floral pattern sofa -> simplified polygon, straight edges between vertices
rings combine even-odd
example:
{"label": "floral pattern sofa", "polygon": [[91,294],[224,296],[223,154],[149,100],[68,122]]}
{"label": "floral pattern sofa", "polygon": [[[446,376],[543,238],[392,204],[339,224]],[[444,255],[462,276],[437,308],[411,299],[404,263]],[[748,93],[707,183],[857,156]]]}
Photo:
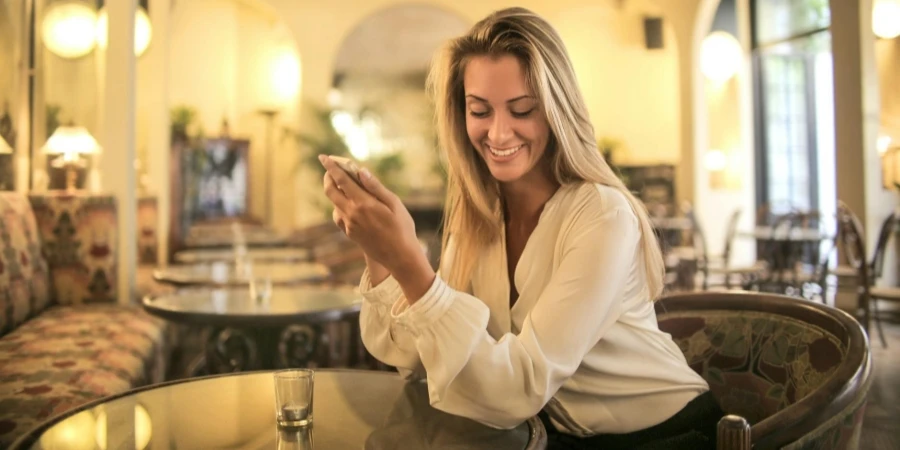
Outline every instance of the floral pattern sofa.
{"label": "floral pattern sofa", "polygon": [[17,436],[52,416],[89,401],[142,385],[164,381],[169,343],[166,323],[148,315],[131,299],[120,303],[116,297],[116,203],[112,196],[58,193],[30,196],[3,191],[0,195],[0,448],[6,448]]}

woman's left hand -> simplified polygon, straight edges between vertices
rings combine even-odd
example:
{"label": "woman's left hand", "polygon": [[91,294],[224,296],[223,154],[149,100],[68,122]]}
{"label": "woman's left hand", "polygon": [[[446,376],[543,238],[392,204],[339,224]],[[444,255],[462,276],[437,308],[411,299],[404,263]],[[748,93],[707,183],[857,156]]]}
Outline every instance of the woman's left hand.
{"label": "woman's left hand", "polygon": [[[397,196],[385,187],[365,168],[360,171],[360,184],[328,157],[320,155],[320,161],[326,169],[324,180],[325,193],[339,211],[347,236],[362,247],[366,254],[386,267],[405,290],[420,291],[419,296],[425,293],[433,280],[434,273],[423,252],[416,236],[414,221],[408,211]],[[414,300],[418,298],[410,296],[408,291],[407,299]]]}

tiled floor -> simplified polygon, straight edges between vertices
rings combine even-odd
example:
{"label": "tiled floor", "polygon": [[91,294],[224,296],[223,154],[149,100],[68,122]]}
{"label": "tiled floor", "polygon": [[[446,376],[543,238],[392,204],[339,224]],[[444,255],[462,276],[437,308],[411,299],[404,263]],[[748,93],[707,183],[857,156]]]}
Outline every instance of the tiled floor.
{"label": "tiled floor", "polygon": [[894,317],[893,323],[884,323],[884,332],[888,344],[888,348],[883,348],[874,329],[871,338],[871,345],[873,357],[873,381],[866,410],[860,446],[861,449],[883,450],[891,450],[900,449],[900,322],[899,317]]}

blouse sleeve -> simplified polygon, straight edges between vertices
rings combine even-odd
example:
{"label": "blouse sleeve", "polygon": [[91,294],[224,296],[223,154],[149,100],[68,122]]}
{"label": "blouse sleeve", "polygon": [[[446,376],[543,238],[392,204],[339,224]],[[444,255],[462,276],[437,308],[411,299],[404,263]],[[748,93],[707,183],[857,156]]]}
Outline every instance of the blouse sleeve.
{"label": "blouse sleeve", "polygon": [[397,325],[409,329],[412,341],[426,371],[431,405],[446,412],[467,417],[497,428],[513,428],[538,412],[576,370],[586,355],[606,333],[621,314],[625,285],[635,260],[639,255],[640,228],[636,216],[626,203],[601,212],[595,205],[583,204],[575,213],[562,244],[562,257],[554,273],[525,320],[519,335],[507,334],[495,341],[486,331],[489,309],[481,300],[451,288],[438,276],[425,295],[411,306],[401,294],[390,311]]}
{"label": "blouse sleeve", "polygon": [[422,371],[420,359],[415,347],[414,338],[408,328],[392,320],[390,313],[391,305],[404,295],[396,280],[391,275],[376,286],[372,286],[367,268],[360,281],[360,291],[363,297],[360,315],[360,330],[363,343],[367,350],[380,361],[396,368],[405,379],[413,378]]}

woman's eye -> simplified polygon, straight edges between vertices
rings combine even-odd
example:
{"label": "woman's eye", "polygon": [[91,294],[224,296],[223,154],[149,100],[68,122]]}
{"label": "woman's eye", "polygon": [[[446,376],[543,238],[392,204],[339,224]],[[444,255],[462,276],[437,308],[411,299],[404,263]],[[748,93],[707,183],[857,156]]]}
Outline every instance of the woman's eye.
{"label": "woman's eye", "polygon": [[488,115],[488,111],[478,111],[470,110],[470,114],[474,117],[479,118],[483,118],[487,116]]}
{"label": "woman's eye", "polygon": [[520,112],[513,111],[512,114],[515,117],[519,118],[523,118],[529,116],[534,110],[534,108],[533,108],[526,111]]}

